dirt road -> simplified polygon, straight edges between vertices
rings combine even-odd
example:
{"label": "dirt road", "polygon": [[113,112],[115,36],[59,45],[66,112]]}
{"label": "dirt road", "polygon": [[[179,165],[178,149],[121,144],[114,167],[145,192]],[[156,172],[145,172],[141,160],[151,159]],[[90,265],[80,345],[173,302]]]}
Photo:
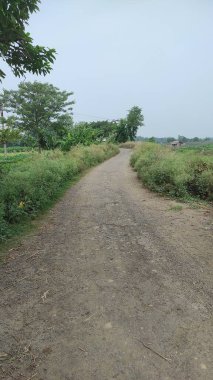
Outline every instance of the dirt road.
{"label": "dirt road", "polygon": [[212,356],[212,322],[211,318],[212,282],[210,274],[212,248],[213,247],[211,209],[191,209],[186,204],[181,211],[176,211],[175,202],[161,198],[143,189],[129,165],[130,150],[122,150],[119,155],[93,169],[72,188],[43,221],[39,230],[23,241],[22,245],[10,251],[7,262],[0,268],[1,299],[0,324],[0,379],[31,380],[123,380],[176,379],[180,380],[213,379]]}

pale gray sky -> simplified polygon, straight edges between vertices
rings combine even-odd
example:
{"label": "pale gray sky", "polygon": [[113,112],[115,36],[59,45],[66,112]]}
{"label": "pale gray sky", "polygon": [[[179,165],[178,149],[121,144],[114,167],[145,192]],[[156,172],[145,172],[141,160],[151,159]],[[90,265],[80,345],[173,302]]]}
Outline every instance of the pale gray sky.
{"label": "pale gray sky", "polygon": [[[48,0],[43,0],[40,7],[40,12],[31,16],[29,29],[36,43],[56,48],[58,55],[51,74],[44,78],[27,75],[26,80],[35,79],[52,83],[63,90],[74,91],[75,95],[74,120],[116,119],[125,116],[128,110],[135,105],[142,106],[146,124],[139,133],[145,136],[175,136],[179,134],[191,137],[196,136],[200,137],[213,136],[213,0]],[[6,88],[15,88],[20,80],[13,77],[9,69],[6,69],[7,77],[1,85]]]}

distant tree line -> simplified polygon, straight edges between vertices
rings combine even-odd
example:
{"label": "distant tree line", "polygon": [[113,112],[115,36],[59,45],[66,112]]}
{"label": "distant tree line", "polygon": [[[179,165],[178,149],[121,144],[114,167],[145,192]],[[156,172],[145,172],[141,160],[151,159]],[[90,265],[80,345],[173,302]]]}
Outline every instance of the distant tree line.
{"label": "distant tree line", "polygon": [[60,146],[62,150],[69,150],[71,147],[79,144],[88,145],[105,141],[118,143],[135,140],[137,133],[139,127],[143,125],[144,119],[141,108],[135,106],[130,109],[126,117],[119,120],[109,121],[83,122],[74,124],[72,114],[74,102],[72,92],[62,91],[51,84],[36,82],[24,82],[20,83],[17,90],[8,90],[4,89],[0,95],[0,105],[1,111],[0,124],[0,143],[4,145],[6,151],[7,144],[17,143],[42,149],[53,149]]}
{"label": "distant tree line", "polygon": [[88,145],[92,143],[99,143],[105,141],[109,142],[120,143],[128,141],[128,140],[133,141],[136,139],[137,132],[139,127],[143,125],[144,117],[141,108],[134,106],[129,111],[126,117],[119,120],[108,121],[108,120],[92,122],[85,122],[77,123],[69,132],[66,140],[62,144],[62,149],[67,150],[72,146],[79,144]]}
{"label": "distant tree line", "polygon": [[172,142],[173,141],[179,141],[186,144],[204,142],[213,141],[213,137],[197,138],[199,137],[188,138],[184,136],[179,135],[178,138],[172,137],[161,137],[163,138],[155,137],[149,137],[137,136],[136,139],[138,141],[145,141],[154,142],[162,144],[168,144]]}
{"label": "distant tree line", "polygon": [[[36,147],[40,149],[53,149],[57,147],[67,150],[74,145],[80,144],[87,145],[103,141],[124,142],[128,140],[135,140],[138,128],[143,125],[144,118],[141,109],[136,106],[130,109],[126,117],[115,121],[109,121],[85,122],[74,124],[72,116],[73,92],[62,91],[48,83],[30,82],[19,83],[18,90],[4,90],[0,95],[0,144],[4,145],[5,154],[7,150],[7,145],[15,143]],[[42,46],[34,44],[30,33],[25,31],[31,14],[39,10],[40,0],[17,1],[9,0],[0,0],[0,22],[1,26],[0,41],[0,56],[9,66],[16,77],[22,76],[28,72],[46,75],[50,71],[56,55],[55,49],[46,48]],[[0,81],[5,78],[5,73],[0,68]]]}

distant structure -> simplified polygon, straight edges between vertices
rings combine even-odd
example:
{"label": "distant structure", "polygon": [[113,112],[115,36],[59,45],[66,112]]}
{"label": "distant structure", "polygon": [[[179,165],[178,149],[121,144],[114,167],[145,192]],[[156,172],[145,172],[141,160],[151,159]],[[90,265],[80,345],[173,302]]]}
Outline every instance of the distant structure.
{"label": "distant structure", "polygon": [[169,144],[174,148],[180,147],[180,146],[184,145],[184,143],[180,141],[176,140],[173,141]]}

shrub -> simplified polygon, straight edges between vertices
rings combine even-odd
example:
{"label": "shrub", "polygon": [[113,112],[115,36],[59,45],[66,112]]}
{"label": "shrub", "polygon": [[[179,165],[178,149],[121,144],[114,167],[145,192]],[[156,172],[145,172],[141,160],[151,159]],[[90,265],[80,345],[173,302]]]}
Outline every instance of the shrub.
{"label": "shrub", "polygon": [[131,158],[131,164],[138,173],[139,177],[148,188],[157,192],[177,197],[185,198],[193,196],[202,199],[212,200],[213,196],[213,164],[209,158],[199,154],[204,153],[183,151],[174,151],[168,147],[157,145],[159,144],[141,143],[134,151]]}

